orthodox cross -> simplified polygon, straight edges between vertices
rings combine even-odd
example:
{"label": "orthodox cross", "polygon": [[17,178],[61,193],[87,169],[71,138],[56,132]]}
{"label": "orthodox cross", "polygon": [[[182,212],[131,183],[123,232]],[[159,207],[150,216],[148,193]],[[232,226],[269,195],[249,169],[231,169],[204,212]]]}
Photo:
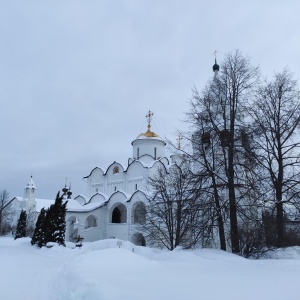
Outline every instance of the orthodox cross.
{"label": "orthodox cross", "polygon": [[215,56],[215,60],[216,58],[216,56],[218,52],[216,49],[213,53]]}
{"label": "orthodox cross", "polygon": [[181,145],[182,137],[180,133],[177,139],[176,139],[178,143],[178,150],[181,150]]}
{"label": "orthodox cross", "polygon": [[152,117],[154,114],[154,113],[149,110],[148,114],[146,116],[148,124],[148,127],[150,130],[150,126],[152,125],[150,125]]}

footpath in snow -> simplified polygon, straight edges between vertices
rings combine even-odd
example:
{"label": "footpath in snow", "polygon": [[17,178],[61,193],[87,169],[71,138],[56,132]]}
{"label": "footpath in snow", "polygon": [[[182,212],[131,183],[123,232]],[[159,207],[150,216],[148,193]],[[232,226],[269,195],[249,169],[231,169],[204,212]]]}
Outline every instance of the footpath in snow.
{"label": "footpath in snow", "polygon": [[300,248],[294,248],[287,252],[277,253],[277,259],[248,260],[235,255],[218,250],[207,249],[190,251],[178,250],[171,252],[135,246],[129,242],[123,242],[120,249],[117,244],[117,240],[107,240],[90,243],[84,243],[83,247],[72,249],[73,245],[69,244],[65,247],[57,246],[39,249],[30,245],[30,239],[26,238],[15,241],[11,238],[0,238],[0,258],[1,262],[0,277],[1,300],[77,300],[81,299],[94,300],[164,300],[168,299],[177,300],[187,299],[224,300],[269,300],[298,300],[300,294],[298,286],[300,278]]}

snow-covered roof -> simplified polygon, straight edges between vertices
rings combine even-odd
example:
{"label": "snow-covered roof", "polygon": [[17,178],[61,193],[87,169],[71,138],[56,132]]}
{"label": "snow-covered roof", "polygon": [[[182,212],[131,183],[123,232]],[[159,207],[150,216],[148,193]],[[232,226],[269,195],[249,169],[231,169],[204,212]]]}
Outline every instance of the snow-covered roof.
{"label": "snow-covered roof", "polygon": [[84,205],[82,205],[77,201],[72,200],[74,199],[70,199],[68,202],[67,207],[67,211],[70,212],[86,212],[94,210],[105,205],[106,201],[107,200],[103,200],[102,202],[96,202],[88,203]]}

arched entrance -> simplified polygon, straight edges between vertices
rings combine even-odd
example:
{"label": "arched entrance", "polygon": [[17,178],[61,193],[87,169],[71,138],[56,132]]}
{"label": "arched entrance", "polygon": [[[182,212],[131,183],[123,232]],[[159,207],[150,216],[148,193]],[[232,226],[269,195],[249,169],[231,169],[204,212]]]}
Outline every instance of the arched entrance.
{"label": "arched entrance", "polygon": [[124,204],[120,204],[118,205],[112,209],[111,216],[111,223],[126,223],[127,221],[127,210]]}
{"label": "arched entrance", "polygon": [[146,246],[146,242],[144,236],[140,233],[134,233],[131,238],[131,242],[134,244],[138,246]]}

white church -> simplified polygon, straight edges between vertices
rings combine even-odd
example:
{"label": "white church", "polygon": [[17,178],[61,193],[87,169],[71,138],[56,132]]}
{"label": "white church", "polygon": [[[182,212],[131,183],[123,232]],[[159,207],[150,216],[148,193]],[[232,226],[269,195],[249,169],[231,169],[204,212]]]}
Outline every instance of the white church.
{"label": "white church", "polygon": [[[157,169],[162,167],[168,170],[172,164],[180,162],[180,154],[171,155],[171,163],[165,155],[165,149],[166,145],[165,141],[151,130],[151,120],[153,113],[149,111],[147,115],[148,127],[147,131],[139,135],[132,143],[132,157],[128,159],[128,163],[126,167],[115,161],[108,166],[107,169],[96,167],[88,175],[84,177],[87,187],[87,196],[79,195],[73,198],[70,190],[66,186],[63,190],[65,196],[68,200],[66,218],[66,241],[75,241],[78,236],[84,237],[84,241],[92,241],[110,238],[116,238],[130,241],[137,245],[146,245],[146,241],[142,233],[138,231],[138,225],[142,222],[145,217],[146,210],[145,206],[147,187],[147,178],[155,173]],[[32,178],[32,176],[25,188],[24,197],[13,197],[12,204],[16,212],[14,220],[15,225],[22,208],[34,213],[36,219],[40,211],[43,207],[48,208],[55,200],[35,199],[36,188]]]}

